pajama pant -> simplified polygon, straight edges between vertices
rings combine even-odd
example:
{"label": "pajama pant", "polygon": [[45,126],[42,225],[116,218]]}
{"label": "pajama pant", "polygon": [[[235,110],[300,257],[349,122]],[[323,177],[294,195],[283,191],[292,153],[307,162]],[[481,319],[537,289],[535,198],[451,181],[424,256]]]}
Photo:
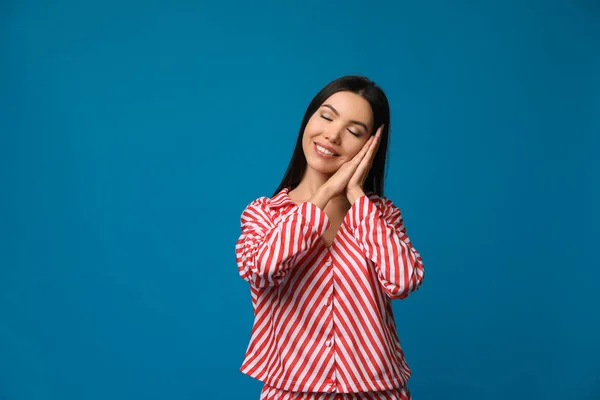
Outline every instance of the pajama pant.
{"label": "pajama pant", "polygon": [[400,388],[390,390],[355,393],[345,393],[305,392],[293,392],[275,388],[264,384],[261,394],[260,400],[411,400],[410,392],[407,386]]}

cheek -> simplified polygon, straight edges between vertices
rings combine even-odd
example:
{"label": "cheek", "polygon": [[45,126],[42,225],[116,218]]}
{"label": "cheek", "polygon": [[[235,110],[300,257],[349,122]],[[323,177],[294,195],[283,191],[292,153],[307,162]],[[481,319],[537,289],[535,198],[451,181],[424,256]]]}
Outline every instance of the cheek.
{"label": "cheek", "polygon": [[312,131],[308,125],[307,125],[304,131],[302,141],[302,146],[305,153],[309,150],[312,144],[313,139],[314,135]]}
{"label": "cheek", "polygon": [[314,121],[314,119],[310,119],[312,120],[309,120],[304,130],[303,137],[303,143],[306,145],[311,144],[314,137],[319,135],[322,130],[320,129],[318,121]]}
{"label": "cheek", "polygon": [[346,152],[350,158],[352,158],[356,155],[358,154],[365,144],[368,139],[366,140],[362,140],[360,141],[354,140],[354,143],[349,144]]}
{"label": "cheek", "polygon": [[310,131],[307,126],[307,128],[304,132],[302,142],[305,147],[309,144],[310,144],[312,140],[312,136]]}
{"label": "cheek", "polygon": [[315,134],[315,132],[319,130],[319,123],[314,118],[310,118],[305,128],[305,137],[306,135],[310,136]]}

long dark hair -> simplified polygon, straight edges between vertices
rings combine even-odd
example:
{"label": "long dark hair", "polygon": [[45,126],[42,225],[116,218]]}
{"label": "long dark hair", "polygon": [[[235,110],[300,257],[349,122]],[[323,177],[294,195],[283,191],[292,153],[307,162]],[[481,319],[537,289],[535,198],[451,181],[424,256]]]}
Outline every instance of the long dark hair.
{"label": "long dark hair", "polygon": [[366,99],[372,109],[374,121],[371,135],[375,134],[380,125],[385,124],[381,137],[379,147],[370,170],[365,181],[363,188],[364,192],[375,192],[379,197],[383,196],[384,188],[385,161],[388,147],[390,127],[390,112],[388,100],[383,90],[368,78],[361,76],[344,76],[329,83],[316,94],[309,105],[304,115],[300,128],[294,151],[286,172],[281,182],[273,195],[274,196],[285,188],[294,189],[300,182],[307,167],[307,163],[302,146],[303,133],[310,118],[328,98],[336,92],[345,91],[350,91],[359,95]]}

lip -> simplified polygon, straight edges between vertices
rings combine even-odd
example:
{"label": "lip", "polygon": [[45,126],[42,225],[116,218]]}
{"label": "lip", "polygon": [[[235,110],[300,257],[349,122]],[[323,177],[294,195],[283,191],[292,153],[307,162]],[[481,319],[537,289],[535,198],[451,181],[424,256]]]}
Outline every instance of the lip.
{"label": "lip", "polygon": [[[324,157],[335,157],[339,155],[335,150],[328,146],[324,145],[320,143],[314,142],[315,146],[315,150],[316,150],[318,154]],[[332,152],[337,155],[330,155],[322,153],[318,150],[317,145],[326,149]]]}

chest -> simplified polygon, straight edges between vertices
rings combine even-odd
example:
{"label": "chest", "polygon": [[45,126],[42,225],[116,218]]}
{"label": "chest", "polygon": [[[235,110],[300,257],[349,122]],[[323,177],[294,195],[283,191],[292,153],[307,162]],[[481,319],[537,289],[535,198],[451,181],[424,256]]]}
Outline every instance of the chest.
{"label": "chest", "polygon": [[325,246],[329,247],[334,241],[338,233],[341,226],[346,215],[347,209],[342,208],[338,207],[326,207],[324,210],[328,217],[330,222],[330,226],[325,232],[322,237]]}

